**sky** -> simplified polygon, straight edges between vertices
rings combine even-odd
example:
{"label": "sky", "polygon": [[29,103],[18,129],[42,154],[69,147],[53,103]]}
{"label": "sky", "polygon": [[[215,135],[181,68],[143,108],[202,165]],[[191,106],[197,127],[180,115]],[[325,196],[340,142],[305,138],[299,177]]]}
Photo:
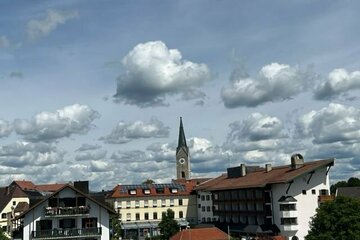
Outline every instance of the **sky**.
{"label": "sky", "polygon": [[192,177],[213,177],[225,172],[226,168],[244,163],[248,165],[288,165],[292,154],[301,153],[306,161],[335,158],[335,166],[331,169],[330,178],[332,182],[360,176],[360,62],[359,1],[283,1],[239,1],[191,0],[173,1],[158,0],[120,1],[71,0],[55,1],[1,0],[0,8],[0,187],[16,180],[30,180],[37,184],[89,180],[93,190],[111,189],[117,184],[138,184],[149,178],[158,183],[169,182],[176,177],[175,158],[180,116],[183,120],[187,143],[190,148]]}

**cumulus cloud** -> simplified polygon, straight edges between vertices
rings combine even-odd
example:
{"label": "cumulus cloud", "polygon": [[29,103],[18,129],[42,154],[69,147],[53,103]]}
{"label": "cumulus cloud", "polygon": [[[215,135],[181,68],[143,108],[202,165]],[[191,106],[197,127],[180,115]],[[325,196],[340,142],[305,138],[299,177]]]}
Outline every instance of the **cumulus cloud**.
{"label": "cumulus cloud", "polygon": [[152,118],[149,122],[138,121],[127,123],[120,121],[117,125],[108,136],[102,137],[101,140],[103,140],[107,143],[116,144],[123,144],[135,139],[146,138],[161,138],[169,136],[169,127],[165,127],[163,123],[156,118]]}
{"label": "cumulus cloud", "polygon": [[299,136],[311,138],[314,143],[319,144],[341,142],[345,143],[349,143],[360,142],[360,110],[356,108],[352,107],[348,107],[341,104],[331,103],[327,106],[318,111],[312,111],[304,115],[298,120],[297,124],[297,128],[296,132]]}
{"label": "cumulus cloud", "polygon": [[350,73],[345,69],[339,68],[334,70],[330,72],[326,80],[317,86],[315,90],[315,98],[319,100],[328,100],[339,96],[351,90],[360,89],[360,71],[355,71]]}
{"label": "cumulus cloud", "polygon": [[57,163],[63,161],[63,157],[65,153],[63,150],[58,149],[54,146],[50,144],[44,143],[33,143],[21,142],[17,142],[9,145],[0,146],[0,165],[19,168],[27,166],[46,166]]}
{"label": "cumulus cloud", "polygon": [[103,161],[91,161],[90,163],[90,167],[92,172],[106,172],[111,170],[111,169],[108,164],[107,162]]}
{"label": "cumulus cloud", "polygon": [[74,134],[86,134],[93,126],[92,122],[96,119],[100,117],[100,114],[86,105],[74,104],[75,105],[67,106],[54,112],[42,112],[34,116],[31,120],[17,119],[14,122],[14,129],[17,134],[24,136],[24,139],[34,142],[41,141],[53,141],[65,137],[69,137]]}
{"label": "cumulus cloud", "polygon": [[96,150],[91,150],[78,152],[75,157],[76,162],[77,161],[92,160],[97,160],[104,159],[106,157],[107,151],[105,150],[100,149]]}
{"label": "cumulus cloud", "polygon": [[27,32],[29,39],[33,40],[38,39],[47,35],[55,30],[60,25],[65,24],[68,20],[76,18],[79,16],[78,12],[74,11],[65,11],[49,10],[48,9],[46,18],[37,20],[32,20],[28,22],[27,27]]}
{"label": "cumulus cloud", "polygon": [[201,98],[204,96],[198,88],[211,78],[210,69],[204,64],[200,64],[185,60],[183,60],[180,51],[176,49],[169,49],[162,41],[156,41],[138,44],[123,58],[122,62],[124,70],[123,74],[118,77],[117,82],[117,90],[114,96],[115,101],[144,107],[160,105],[166,105],[165,99],[167,95],[179,94],[193,98]]}
{"label": "cumulus cloud", "polygon": [[7,137],[9,136],[13,129],[12,124],[4,120],[1,120],[0,118],[0,138]]}
{"label": "cumulus cloud", "polygon": [[101,146],[96,144],[95,145],[89,144],[83,144],[76,150],[77,152],[81,151],[96,150],[101,148]]}
{"label": "cumulus cloud", "polygon": [[10,47],[10,42],[7,37],[8,36],[3,35],[1,36],[0,37],[0,48],[6,48]]}
{"label": "cumulus cloud", "polygon": [[242,69],[235,69],[230,78],[230,84],[222,88],[221,96],[226,108],[233,108],[242,106],[251,107],[255,107],[266,102],[275,101],[282,101],[291,98],[308,89],[309,84],[313,82],[315,76],[311,72],[310,70],[303,71],[296,67],[292,67],[288,65],[276,63],[272,63],[265,66],[261,69],[256,77],[252,77]]}

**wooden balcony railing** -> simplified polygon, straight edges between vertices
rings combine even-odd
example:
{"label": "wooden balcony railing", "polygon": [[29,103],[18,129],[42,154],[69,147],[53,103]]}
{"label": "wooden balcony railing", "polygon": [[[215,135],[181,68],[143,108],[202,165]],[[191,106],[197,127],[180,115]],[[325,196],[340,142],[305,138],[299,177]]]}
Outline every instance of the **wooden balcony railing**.
{"label": "wooden balcony railing", "polygon": [[45,217],[58,217],[65,216],[84,215],[88,215],[90,212],[90,206],[79,206],[77,207],[45,207]]}
{"label": "wooden balcony railing", "polygon": [[320,203],[328,201],[333,201],[335,200],[335,196],[331,195],[319,195],[318,198],[318,202]]}
{"label": "wooden balcony railing", "polygon": [[66,237],[72,238],[93,237],[101,236],[101,228],[88,228],[76,229],[72,228],[74,229],[56,229],[48,230],[32,231],[32,238],[35,239],[49,239],[68,238]]}

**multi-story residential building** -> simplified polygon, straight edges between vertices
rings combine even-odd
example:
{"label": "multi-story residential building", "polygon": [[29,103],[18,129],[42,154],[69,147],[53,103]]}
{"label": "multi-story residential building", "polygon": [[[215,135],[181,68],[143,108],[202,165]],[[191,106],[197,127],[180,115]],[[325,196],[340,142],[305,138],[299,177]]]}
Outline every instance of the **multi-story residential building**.
{"label": "multi-story residential building", "polygon": [[14,181],[8,186],[0,188],[0,226],[9,236],[11,232],[11,220],[25,211],[33,204],[44,198],[46,194],[53,192],[60,188],[64,186],[64,184],[50,184],[36,185],[29,181],[22,180],[20,181]]}
{"label": "multi-story residential building", "polygon": [[217,221],[217,217],[214,216],[213,211],[214,210],[212,193],[209,191],[201,190],[197,190],[197,209],[198,222],[199,224],[206,223],[212,223]]}
{"label": "multi-story residential building", "polygon": [[241,166],[227,169],[227,173],[211,180],[205,182],[196,187],[196,190],[200,192],[211,192],[213,197],[214,217],[218,218],[217,225],[225,230],[229,227],[230,230],[233,235],[244,236],[282,235],[291,240],[303,240],[309,229],[309,224],[311,217],[315,215],[319,202],[323,197],[329,195],[329,172],[330,168],[334,163],[334,159],[314,161],[304,163],[303,157],[299,154],[294,154],[291,158],[291,164],[285,166],[273,167],[268,163],[265,168],[241,165]]}
{"label": "multi-story residential building", "polygon": [[87,194],[70,185],[66,185],[51,195],[40,201],[16,218],[13,222],[17,231],[14,230],[13,239],[21,239],[25,240],[36,239],[61,239],[110,240],[109,222],[111,214],[116,214],[114,210],[101,203],[98,202]]}
{"label": "multi-story residential building", "polygon": [[183,228],[191,224],[196,224],[197,217],[196,202],[196,195],[192,192],[195,182],[190,180],[183,183],[174,182],[167,184],[151,184],[129,185],[117,185],[109,195],[107,201],[112,204],[117,212],[122,223],[123,232],[125,238],[131,238],[142,239],[148,236],[155,236],[160,234],[158,224],[161,220],[164,213],[170,208],[174,211],[174,217]]}

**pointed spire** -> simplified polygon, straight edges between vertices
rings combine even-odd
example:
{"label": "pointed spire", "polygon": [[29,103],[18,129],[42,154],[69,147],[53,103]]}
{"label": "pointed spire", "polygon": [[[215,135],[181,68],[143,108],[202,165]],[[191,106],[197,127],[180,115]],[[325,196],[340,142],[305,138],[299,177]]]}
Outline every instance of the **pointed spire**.
{"label": "pointed spire", "polygon": [[180,121],[179,136],[177,150],[178,150],[183,147],[187,148],[186,140],[184,130],[183,128],[182,117],[180,117]]}

